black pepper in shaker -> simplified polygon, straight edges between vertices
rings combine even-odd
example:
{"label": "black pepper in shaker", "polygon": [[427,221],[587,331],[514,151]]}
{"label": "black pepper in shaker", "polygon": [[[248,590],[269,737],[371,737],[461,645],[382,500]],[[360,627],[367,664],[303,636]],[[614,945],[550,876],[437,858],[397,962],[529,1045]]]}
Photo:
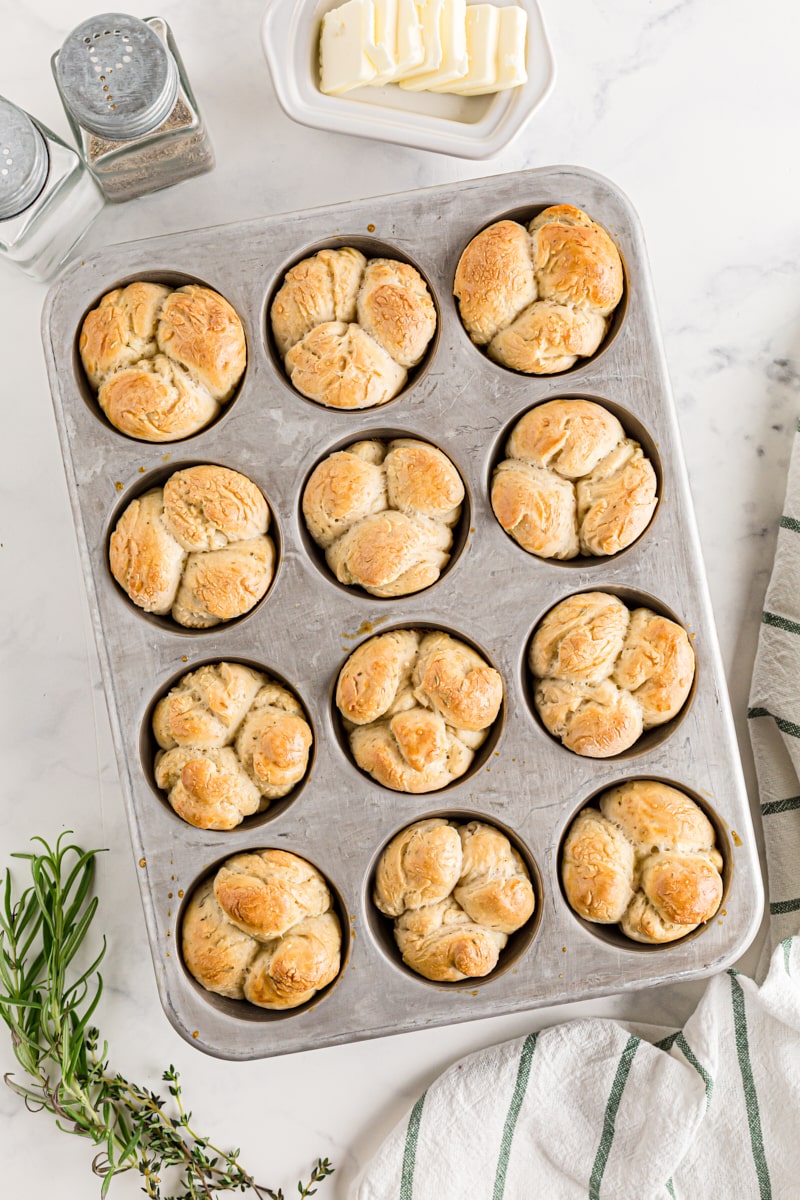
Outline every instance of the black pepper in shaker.
{"label": "black pepper in shaker", "polygon": [[109,201],[120,202],[163,188],[213,169],[214,157],[208,136],[169,26],[160,16],[142,20],[126,14],[106,13],[86,20],[70,33],[52,60],[53,71],[66,113],[85,160]]}

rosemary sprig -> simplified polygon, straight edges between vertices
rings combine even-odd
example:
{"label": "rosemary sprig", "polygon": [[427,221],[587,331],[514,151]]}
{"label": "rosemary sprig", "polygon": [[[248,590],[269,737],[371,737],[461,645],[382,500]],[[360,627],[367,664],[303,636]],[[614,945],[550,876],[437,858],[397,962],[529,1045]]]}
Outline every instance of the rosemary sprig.
{"label": "rosemary sprig", "polygon": [[[285,1200],[284,1193],[258,1184],[239,1162],[240,1150],[223,1151],[193,1129],[191,1113],[184,1106],[179,1075],[172,1064],[163,1074],[170,1101],[108,1069],[108,1046],[91,1022],[102,993],[102,978],[98,969],[107,949],[105,939],[90,965],[82,970],[74,964],[96,914],[98,899],[90,896],[96,852],[65,843],[65,832],[52,848],[42,838],[33,838],[41,849],[11,856],[28,862],[32,882],[15,898],[11,871],[6,871],[0,915],[0,1015],[10,1030],[14,1054],[27,1079],[22,1083],[8,1073],[4,1080],[30,1110],[51,1112],[60,1130],[88,1138],[99,1149],[91,1168],[101,1179],[100,1196],[106,1198],[114,1176],[138,1169],[146,1196],[154,1200],[210,1200],[224,1192],[250,1192],[261,1200]],[[316,1185],[334,1172],[327,1159],[318,1160],[308,1183],[296,1185],[301,1200],[316,1194]],[[161,1174],[169,1169],[176,1175],[178,1192],[166,1198]]]}

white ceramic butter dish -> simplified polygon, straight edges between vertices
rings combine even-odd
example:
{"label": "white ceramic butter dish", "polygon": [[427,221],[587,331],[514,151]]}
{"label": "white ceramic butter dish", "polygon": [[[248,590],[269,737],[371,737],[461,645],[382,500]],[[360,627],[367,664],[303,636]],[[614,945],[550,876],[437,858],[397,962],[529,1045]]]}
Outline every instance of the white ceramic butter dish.
{"label": "white ceramic butter dish", "polygon": [[319,88],[319,39],[322,17],[342,0],[269,0],[261,25],[262,43],[280,105],[291,119],[308,126],[473,159],[486,159],[496,154],[515,137],[548,96],[555,82],[555,65],[538,0],[512,0],[527,12],[527,82],[516,88],[492,94],[466,97],[425,91],[411,92],[394,84],[360,87],[341,95],[324,95]]}

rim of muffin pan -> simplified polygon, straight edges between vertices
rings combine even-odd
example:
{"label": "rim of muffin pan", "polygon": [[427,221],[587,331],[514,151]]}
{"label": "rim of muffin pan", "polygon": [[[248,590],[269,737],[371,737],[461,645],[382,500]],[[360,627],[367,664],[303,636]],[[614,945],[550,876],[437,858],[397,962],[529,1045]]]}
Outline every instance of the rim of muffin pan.
{"label": "rim of muffin pan", "polygon": [[[507,422],[493,444],[486,482],[488,504],[492,519],[517,552],[533,563],[569,569],[594,570],[600,567],[611,567],[650,536],[660,513],[663,499],[664,477],[658,445],[645,425],[627,409],[613,401],[587,392],[570,392],[556,396],[544,397],[517,414]],[[656,478],[657,498],[656,506],[648,524],[635,540],[613,555],[590,555],[580,554],[570,559],[560,559],[540,556],[525,550],[499,522],[491,503],[492,484],[494,473],[499,464],[507,459],[505,447],[515,427],[527,414],[543,405],[563,400],[583,400],[597,405],[619,420],[627,437],[638,442],[653,467]]]}
{"label": "rim of muffin pan", "polygon": [[[328,689],[328,707],[334,736],[340,750],[350,767],[361,778],[390,797],[413,799],[443,795],[464,784],[482,770],[493,756],[505,730],[508,714],[508,684],[503,673],[485,649],[470,636],[460,632],[453,626],[428,619],[411,619],[378,626],[348,649],[335,670]],[[375,637],[399,630],[442,632],[463,643],[480,655],[486,664],[498,672],[503,684],[503,698],[498,715],[490,727],[486,738],[475,753],[469,768],[460,776],[441,788],[426,792],[412,792],[390,789],[357,765],[350,747],[349,736],[344,726],[344,719],[337,706],[335,697],[339,676],[345,664],[358,648]]]}
{"label": "rim of muffin pan", "polygon": [[[139,271],[110,282],[102,290],[85,308],[78,322],[73,340],[72,357],[73,376],[78,393],[95,419],[115,436],[139,446],[165,447],[180,444],[202,435],[221,424],[233,409],[241,394],[246,382],[251,362],[251,339],[248,332],[246,317],[228,299],[224,292],[201,277],[173,269],[155,269],[151,271]],[[223,297],[236,313],[241,323],[245,341],[246,357],[245,368],[229,400],[220,405],[220,411],[214,419],[192,433],[180,438],[157,441],[135,437],[117,428],[108,418],[100,406],[97,392],[89,381],[81,359],[79,346],[82,328],[88,314],[98,307],[103,297],[110,292],[137,282],[144,282],[158,284],[176,289],[190,284],[210,289]]]}
{"label": "rim of muffin pan", "polygon": [[[297,501],[297,518],[301,542],[308,558],[324,578],[341,593],[380,604],[393,603],[429,593],[441,584],[456,566],[465,550],[471,533],[473,507],[471,490],[465,472],[452,453],[426,435],[389,426],[367,429],[340,439],[322,452],[304,475]],[[464,487],[465,493],[460,517],[452,528],[453,538],[449,560],[436,581],[423,589],[390,597],[380,597],[369,592],[360,585],[341,584],[327,563],[324,549],[315,542],[308,529],[303,512],[303,498],[311,476],[320,464],[334,454],[362,441],[378,440],[388,442],[397,439],[412,439],[429,445],[445,454],[457,471]]]}
{"label": "rim of muffin pan", "polygon": [[[283,814],[297,801],[311,779],[316,762],[318,743],[318,732],[305,702],[294,685],[288,682],[280,672],[253,659],[233,654],[221,657],[217,655],[192,662],[183,663],[180,670],[175,672],[162,683],[147,705],[141,722],[138,742],[140,763],[143,775],[162,808],[183,830],[195,831],[201,836],[210,833],[221,835],[246,833],[264,826]],[[170,804],[166,790],[158,787],[155,777],[155,756],[160,749],[152,727],[153,714],[158,703],[187,675],[205,666],[219,665],[224,662],[244,666],[265,675],[288,691],[300,705],[313,735],[306,772],[286,795],[270,801],[266,809],[246,817],[231,830],[211,830],[196,826],[180,817]]]}
{"label": "rim of muffin pan", "polygon": [[[455,807],[431,810],[397,824],[373,852],[368,865],[362,890],[362,907],[365,923],[373,944],[384,960],[404,977],[438,992],[471,992],[496,980],[516,966],[529,951],[541,928],[544,909],[544,892],[543,877],[535,857],[520,835],[509,825],[497,818],[478,811]],[[534,912],[521,928],[508,936],[508,942],[500,954],[497,966],[485,976],[450,982],[427,979],[404,963],[394,936],[394,918],[384,915],[373,901],[375,878],[380,857],[393,838],[412,825],[434,818],[442,818],[460,825],[476,822],[494,827],[506,836],[525,864],[533,888],[535,900]]]}
{"label": "rim of muffin pan", "polygon": [[[388,407],[405,397],[420,384],[429,370],[438,350],[442,326],[442,307],[429,273],[422,267],[417,259],[388,242],[373,236],[355,233],[351,235],[341,234],[309,243],[286,260],[273,272],[267,285],[260,323],[266,356],[279,380],[290,393],[315,411],[335,414],[339,416],[361,417]],[[436,328],[421,360],[417,365],[408,369],[406,382],[396,395],[381,404],[367,407],[345,409],[322,404],[304,395],[292,383],[276,345],[272,330],[270,313],[273,301],[288,272],[299,263],[325,249],[339,250],[347,247],[358,249],[368,260],[388,258],[408,264],[418,272],[428,288],[436,314]]]}
{"label": "rim of muffin pan", "polygon": [[[617,239],[606,225],[580,204],[564,198],[553,201],[524,205],[505,210],[489,218],[466,237],[459,251],[452,272],[451,299],[461,333],[469,346],[482,357],[489,366],[506,375],[511,375],[522,379],[543,381],[564,378],[596,363],[610,348],[619,335],[626,320],[631,289],[630,278],[626,259]],[[562,204],[572,204],[584,212],[609,235],[619,254],[622,267],[623,289],[621,299],[611,315],[607,332],[596,351],[591,356],[579,357],[574,365],[563,371],[539,374],[523,372],[503,365],[490,358],[486,346],[480,346],[473,342],[462,321],[459,303],[453,292],[456,268],[465,249],[473,239],[492,225],[503,220],[515,221],[525,227],[543,210]]]}
{"label": "rim of muffin pan", "polygon": [[[519,677],[527,706],[537,732],[561,752],[577,762],[601,764],[623,762],[640,757],[656,749],[673,736],[692,709],[697,690],[701,665],[695,638],[690,628],[664,602],[644,591],[629,587],[599,583],[566,593],[540,611],[525,637],[518,666]],[[618,754],[605,757],[581,755],[563,745],[560,739],[549,732],[539,714],[534,699],[535,686],[533,673],[527,664],[531,642],[543,619],[559,604],[573,596],[599,592],[615,596],[631,610],[644,607],[674,622],[686,632],[695,655],[695,670],[688,696],[678,713],[667,722],[644,731],[632,746]]]}
{"label": "rim of muffin pan", "polygon": [[[613,780],[593,790],[562,822],[554,837],[558,850],[552,865],[556,878],[553,882],[553,890],[559,897],[571,919],[590,937],[604,944],[616,953],[621,950],[637,954],[663,953],[673,948],[681,947],[703,935],[712,924],[725,919],[725,905],[730,893],[734,867],[732,846],[727,824],[719,815],[708,799],[690,786],[659,774],[644,773]],[[573,822],[584,808],[590,807],[599,811],[599,798],[608,790],[635,782],[656,782],[679,790],[693,800],[712,824],[716,839],[716,847],[723,859],[722,872],[723,890],[719,908],[710,919],[682,937],[666,943],[647,943],[635,941],[624,934],[618,924],[605,924],[589,921],[578,914],[570,904],[563,884],[561,866],[565,842]]]}
{"label": "rim of muffin pan", "polygon": [[[343,978],[348,967],[352,943],[351,920],[340,889],[322,869],[304,852],[299,852],[286,845],[276,846],[260,843],[254,846],[245,846],[221,856],[203,867],[187,886],[177,914],[174,936],[183,978],[199,999],[220,1014],[235,1021],[258,1024],[286,1020],[309,1013],[327,998]],[[204,988],[193,976],[186,965],[183,950],[183,922],[189,904],[196,890],[231,858],[241,854],[255,853],[267,849],[279,849],[302,859],[316,869],[322,876],[331,894],[333,910],[338,917],[341,933],[340,968],[335,978],[308,1001],[296,1007],[280,1010],[262,1008],[243,998],[239,1000],[219,995]]]}
{"label": "rim of muffin pan", "polygon": [[[274,592],[283,564],[283,537],[275,506],[260,483],[244,470],[220,461],[194,457],[143,471],[131,482],[124,486],[109,516],[104,537],[104,569],[110,585],[123,601],[127,610],[154,628],[187,637],[216,634],[239,625],[254,616]],[[147,612],[135,604],[115,578],[111,570],[109,557],[111,536],[128,505],[152,489],[163,486],[172,475],[189,468],[203,465],[223,467],[243,475],[259,489],[269,508],[270,521],[266,536],[271,537],[275,552],[275,563],[272,579],[263,597],[246,612],[236,617],[207,627],[197,628],[182,625],[175,621],[169,613],[161,615]]]}

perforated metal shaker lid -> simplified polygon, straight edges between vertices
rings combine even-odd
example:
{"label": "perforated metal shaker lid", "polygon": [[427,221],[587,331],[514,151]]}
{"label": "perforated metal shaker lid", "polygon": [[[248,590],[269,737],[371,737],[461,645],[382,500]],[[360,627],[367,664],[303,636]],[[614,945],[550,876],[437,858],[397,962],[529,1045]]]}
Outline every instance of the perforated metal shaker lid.
{"label": "perforated metal shaker lid", "polygon": [[0,96],[0,220],[7,219],[20,213],[30,206],[40,193],[46,181],[49,167],[49,157],[44,137],[27,113]]}
{"label": "perforated metal shaker lid", "polygon": [[159,128],[175,104],[179,85],[178,70],[173,56],[150,26],[136,17],[118,13],[106,13],[86,20],[69,34],[55,59],[55,72],[63,96],[77,122],[85,129],[109,140],[129,140]]}

